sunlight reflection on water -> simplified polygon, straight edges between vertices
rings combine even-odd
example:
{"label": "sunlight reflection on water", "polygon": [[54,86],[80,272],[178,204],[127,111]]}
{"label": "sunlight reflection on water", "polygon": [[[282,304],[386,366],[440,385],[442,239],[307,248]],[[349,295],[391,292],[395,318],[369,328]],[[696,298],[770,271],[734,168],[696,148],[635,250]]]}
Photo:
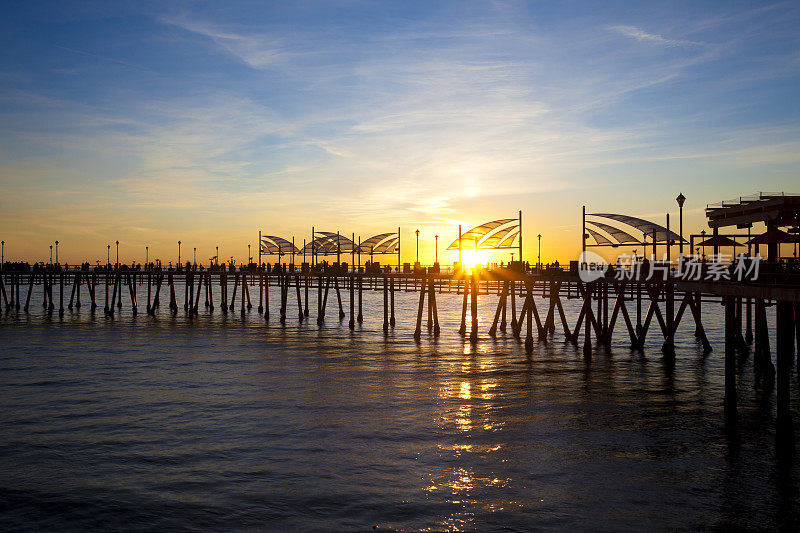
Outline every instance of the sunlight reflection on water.
{"label": "sunlight reflection on water", "polygon": [[[777,527],[798,520],[798,465],[779,465],[774,455],[774,394],[753,384],[751,360],[745,359],[739,376],[741,420],[735,436],[726,435],[722,421],[722,367],[719,310],[711,305],[703,310],[715,352],[706,358],[688,326],[678,331],[676,364],[666,365],[653,336],[645,353],[631,352],[620,334],[608,354],[599,347],[590,361],[559,338],[536,344],[532,357],[508,334],[492,339],[485,334],[497,296],[483,297],[479,304],[483,327],[477,346],[459,337],[460,295],[439,295],[442,336],[436,339],[424,329],[420,344],[412,339],[417,300],[414,293],[397,293],[398,326],[385,337],[381,332],[382,294],[365,294],[365,322],[352,331],[331,312],[321,328],[313,320],[299,324],[291,308],[286,325],[251,312],[172,316],[163,309],[154,317],[123,310],[112,318],[83,308],[60,317],[41,311],[0,316],[0,485],[5,505],[0,525],[32,524],[98,528],[111,523],[129,523],[146,529],[185,528],[353,529],[462,530],[553,528],[632,529],[646,523],[656,529],[712,527]],[[578,315],[575,302],[565,302],[571,321]],[[793,408],[797,417],[797,380],[792,381]]]}

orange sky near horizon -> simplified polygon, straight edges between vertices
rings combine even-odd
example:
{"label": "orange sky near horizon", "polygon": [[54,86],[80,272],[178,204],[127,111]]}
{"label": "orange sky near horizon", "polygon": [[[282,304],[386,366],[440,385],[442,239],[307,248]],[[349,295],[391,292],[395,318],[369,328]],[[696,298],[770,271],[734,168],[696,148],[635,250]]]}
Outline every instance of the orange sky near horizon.
{"label": "orange sky near horizon", "polygon": [[[59,239],[58,254],[60,262],[74,264],[84,261],[105,263],[109,244],[111,261],[115,261],[116,241],[119,237],[120,262],[127,264],[144,262],[147,245],[150,260],[160,259],[164,265],[178,260],[178,240],[181,240],[181,261],[193,260],[196,248],[197,261],[207,265],[219,246],[220,260],[228,261],[232,255],[236,264],[246,262],[249,243],[255,262],[258,256],[258,226],[251,229],[235,228],[222,232],[207,226],[197,227],[186,223],[186,230],[131,228],[120,227],[115,231],[115,222],[97,227],[89,223],[72,223],[59,226],[48,224],[39,229],[35,222],[27,224],[20,220],[22,240],[11,238],[6,240],[4,251],[6,261],[48,262],[50,258],[50,245]],[[537,234],[542,233],[541,259],[544,264],[558,260],[562,265],[578,258],[580,251],[580,211],[573,215],[573,224],[545,226],[535,215],[527,216],[523,211],[523,252],[525,261],[536,264],[538,248]],[[440,264],[450,264],[458,258],[458,251],[445,250],[458,234],[458,221],[447,225],[424,224],[401,226],[401,261],[413,263],[416,258],[416,229],[420,229],[419,257],[422,264],[433,264],[435,254],[435,235],[439,235],[438,256]],[[517,246],[513,249],[495,250],[479,250],[480,262],[508,262],[511,258],[518,259]],[[703,219],[687,209],[684,214],[684,235],[704,229]],[[611,261],[620,253],[643,252],[641,245],[615,248],[592,248]],[[461,219],[462,232],[502,215],[513,216],[507,212],[495,212],[493,217]],[[393,228],[386,224],[355,233],[356,241]],[[304,239],[311,240],[311,226],[305,233],[300,230],[294,234],[296,246],[302,249]],[[275,234],[291,240],[293,234],[289,231],[277,231],[265,225],[261,231],[265,234]],[[387,264],[396,264],[397,255],[375,255],[375,260]],[[320,231],[336,231],[332,224],[316,226]],[[275,262],[277,256],[265,255],[262,262]],[[464,260],[468,254],[472,263],[474,252],[464,247]],[[344,228],[338,230],[349,237],[354,233]],[[674,221],[678,221],[678,212],[670,214]],[[350,262],[349,254],[343,254],[342,260]],[[335,256],[327,256],[327,261],[335,261]],[[370,258],[362,254],[362,263]],[[673,222],[672,229],[677,232],[677,225]],[[53,239],[47,239],[44,234],[53,235]],[[655,216],[649,220],[659,223]],[[637,231],[627,228],[635,236]]]}

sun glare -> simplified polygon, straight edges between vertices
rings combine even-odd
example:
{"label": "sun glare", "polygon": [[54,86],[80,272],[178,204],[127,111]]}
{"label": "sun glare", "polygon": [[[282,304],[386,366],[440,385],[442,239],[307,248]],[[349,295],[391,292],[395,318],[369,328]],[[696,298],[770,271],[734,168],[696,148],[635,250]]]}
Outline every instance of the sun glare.
{"label": "sun glare", "polygon": [[463,267],[466,269],[471,269],[478,265],[485,265],[489,260],[489,256],[488,252],[480,250],[462,250],[462,255],[461,253]]}

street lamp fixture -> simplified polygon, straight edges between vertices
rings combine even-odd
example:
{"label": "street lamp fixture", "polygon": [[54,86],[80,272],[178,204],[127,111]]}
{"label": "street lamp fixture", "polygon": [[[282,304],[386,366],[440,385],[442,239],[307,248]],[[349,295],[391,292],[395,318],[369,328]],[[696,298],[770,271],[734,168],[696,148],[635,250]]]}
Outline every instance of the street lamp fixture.
{"label": "street lamp fixture", "polygon": [[701,246],[702,248],[702,262],[705,262],[705,243],[704,245],[706,232],[705,230],[701,230],[702,242]]}
{"label": "street lamp fixture", "polygon": [[178,244],[178,260],[176,266],[176,268],[179,268],[181,264],[181,254],[180,249],[181,245],[181,241],[179,239]]}
{"label": "street lamp fixture", "polygon": [[679,234],[680,238],[679,245],[679,252],[681,256],[683,253],[683,234],[682,236],[683,229],[683,225],[682,212],[684,203],[686,199],[682,193],[678,193],[680,194],[675,198],[679,206]]}
{"label": "street lamp fixture", "polygon": [[415,232],[416,234],[416,263],[419,263],[419,234],[420,232],[418,228]]}
{"label": "street lamp fixture", "polygon": [[438,239],[439,237],[437,233],[435,236],[435,263],[439,264],[438,263]]}
{"label": "street lamp fixture", "polygon": [[541,239],[542,235],[538,233],[537,237],[538,241],[538,254],[537,259],[538,265],[537,265],[539,270],[541,270]]}
{"label": "street lamp fixture", "polygon": [[57,239],[55,242],[55,259],[57,265],[58,263],[58,246],[59,242]]}
{"label": "street lamp fixture", "polygon": [[107,269],[110,265],[110,244],[108,244],[107,247]]}
{"label": "street lamp fixture", "polygon": [[52,266],[53,263],[53,244],[49,245],[50,251],[50,259],[49,261]]}
{"label": "street lamp fixture", "polygon": [[119,242],[117,239],[116,244],[116,262],[117,268],[119,265]]}

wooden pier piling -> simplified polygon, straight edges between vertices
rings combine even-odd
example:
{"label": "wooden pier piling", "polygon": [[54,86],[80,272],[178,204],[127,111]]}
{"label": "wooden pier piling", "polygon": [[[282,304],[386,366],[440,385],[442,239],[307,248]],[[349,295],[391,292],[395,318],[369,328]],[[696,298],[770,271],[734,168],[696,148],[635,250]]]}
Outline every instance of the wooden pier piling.
{"label": "wooden pier piling", "polygon": [[[425,296],[425,291],[420,289],[419,294],[419,298],[418,311],[416,321],[416,325],[414,335],[415,340],[419,343],[421,336],[421,327]],[[423,282],[424,284],[424,277]]]}
{"label": "wooden pier piling", "polygon": [[776,348],[777,370],[776,380],[777,386],[776,397],[778,426],[784,434],[790,432],[792,424],[790,406],[790,379],[792,362],[794,354],[795,331],[794,316],[794,309],[791,302],[780,301],[776,303]]}
{"label": "wooden pier piling", "polygon": [[34,286],[34,280],[35,276],[31,275],[30,277],[29,286],[27,293],[26,302],[22,310],[26,313],[30,312],[29,311],[30,302]]}
{"label": "wooden pier piling", "polygon": [[354,330],[355,326],[355,277],[351,275],[349,283],[349,314],[350,316],[348,326],[350,330]]}
{"label": "wooden pier piling", "polygon": [[339,313],[339,320],[342,320],[346,315],[343,309],[342,301],[340,292],[339,281],[338,275],[334,275],[334,288],[336,293],[338,305]]}
{"label": "wooden pier piling", "polygon": [[300,283],[301,285],[300,276],[296,274],[295,277],[295,283],[296,295],[298,307],[298,313],[299,321],[301,322],[304,320],[305,316],[301,294]]}
{"label": "wooden pier piling", "polygon": [[358,276],[358,310],[357,321],[359,324],[363,322],[363,314],[362,310],[363,298],[363,275],[359,273]]}
{"label": "wooden pier piling", "polygon": [[392,329],[396,326],[395,307],[395,287],[394,280],[393,276],[390,280],[390,288],[389,286],[390,294],[390,313],[389,324]]}
{"label": "wooden pier piling", "polygon": [[383,278],[383,328],[384,334],[388,333],[389,326],[388,299],[388,289],[389,281],[386,275]]}
{"label": "wooden pier piling", "polygon": [[136,294],[137,293],[135,279],[135,274],[133,279],[129,273],[127,277],[128,279],[129,294],[131,301],[131,311],[135,316],[138,312],[138,308]]}
{"label": "wooden pier piling", "polygon": [[735,422],[737,407],[736,376],[736,361],[735,318],[735,298],[731,296],[726,296],[723,298],[724,312],[724,322],[725,326],[724,331],[725,341],[724,366],[724,413],[726,420],[730,423]]}
{"label": "wooden pier piling", "polygon": [[471,277],[471,290],[470,288],[471,296],[471,322],[470,341],[474,343],[478,341],[478,310],[477,306],[478,302],[478,274],[473,273]]}

